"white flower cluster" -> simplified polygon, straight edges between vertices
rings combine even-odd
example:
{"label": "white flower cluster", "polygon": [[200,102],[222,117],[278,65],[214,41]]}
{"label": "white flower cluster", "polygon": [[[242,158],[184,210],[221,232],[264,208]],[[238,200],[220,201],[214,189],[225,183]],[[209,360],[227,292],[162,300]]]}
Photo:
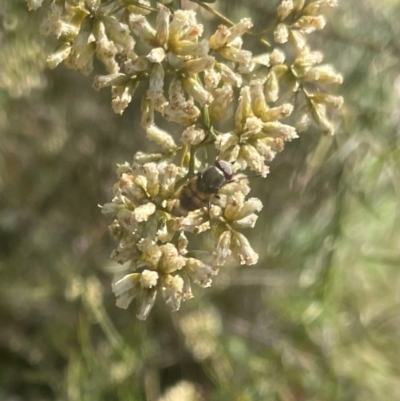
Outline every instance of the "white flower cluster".
{"label": "white flower cluster", "polygon": [[[211,283],[211,279],[225,263],[227,257],[231,254],[242,264],[253,264],[257,262],[258,256],[251,247],[247,239],[236,230],[245,227],[253,227],[257,218],[254,213],[262,208],[260,200],[252,198],[245,200],[245,195],[249,190],[246,179],[226,185],[220,196],[219,205],[213,205],[209,212],[204,208],[190,212],[185,216],[175,216],[171,211],[178,200],[179,191],[174,190],[177,180],[183,177],[186,171],[173,164],[149,162],[143,165],[135,164],[131,166],[125,164],[117,168],[119,180],[114,187],[114,200],[102,206],[102,213],[115,219],[110,226],[111,235],[120,243],[111,255],[112,259],[122,264],[129,262],[132,273],[127,275],[113,285],[113,290],[117,297],[117,305],[125,309],[134,297],[139,296],[141,300],[138,315],[139,319],[145,319],[153,306],[158,291],[173,311],[179,309],[181,301],[192,297],[191,282],[207,288]],[[216,241],[214,252],[187,249],[188,242],[185,232],[200,233],[211,229],[210,218],[218,222],[218,232],[222,231]]]}
{"label": "white flower cluster", "polygon": [[[249,183],[244,171],[248,169],[265,178],[269,172],[269,162],[313,120],[323,132],[333,134],[334,127],[328,116],[329,109],[342,106],[343,98],[327,93],[326,85],[342,83],[342,77],[329,65],[322,65],[323,55],[307,46],[307,35],[324,27],[325,21],[321,10],[337,5],[335,0],[296,1],[283,0],[277,10],[277,21],[273,31],[273,39],[280,45],[288,43],[292,48],[288,58],[282,49],[278,48],[256,55],[243,48],[243,37],[254,26],[248,17],[229,27],[221,24],[209,38],[202,38],[203,29],[194,10],[176,10],[167,2],[158,2],[155,9],[149,1],[53,0],[42,28],[45,33],[52,34],[62,42],[58,50],[47,59],[51,68],[63,62],[69,67],[88,73],[92,72],[94,56],[104,65],[108,74],[95,77],[93,86],[97,89],[111,87],[113,110],[122,115],[140,85],[145,87],[141,101],[141,124],[148,138],[159,146],[161,152],[152,154],[136,153],[133,164],[119,165],[117,171],[118,181],[114,188],[114,199],[102,207],[102,213],[115,219],[109,229],[119,245],[111,257],[120,264],[129,262],[131,272],[113,285],[118,306],[126,308],[135,295],[141,298],[138,317],[144,319],[148,316],[158,293],[162,293],[167,304],[174,310],[178,309],[181,301],[192,297],[190,282],[209,287],[212,278],[231,255],[241,264],[251,265],[257,263],[259,257],[239,229],[254,226],[263,203],[256,198],[246,198],[250,191]],[[187,233],[199,234],[204,232],[215,236],[215,249],[209,252],[202,250],[188,250]],[[177,144],[173,136],[155,124],[156,112],[164,119],[182,125],[181,145]],[[218,156],[215,166],[206,168],[207,158],[200,158],[198,150],[207,147]],[[27,0],[31,9],[41,6],[41,1]],[[232,175],[221,162],[232,165]],[[261,37],[261,43],[270,45]],[[223,125],[225,132],[217,131]]]}

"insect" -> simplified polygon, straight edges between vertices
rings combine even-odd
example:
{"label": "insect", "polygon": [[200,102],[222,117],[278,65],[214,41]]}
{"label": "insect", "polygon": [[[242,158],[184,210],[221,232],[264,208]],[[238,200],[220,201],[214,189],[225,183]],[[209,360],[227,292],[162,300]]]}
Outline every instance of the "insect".
{"label": "insect", "polygon": [[223,186],[231,181],[233,176],[232,165],[231,163],[221,160],[217,160],[214,166],[211,166],[200,172],[192,178],[189,181],[181,190],[179,196],[179,201],[174,206],[171,211],[172,214],[178,216],[186,216],[189,212],[203,207],[209,205],[213,195],[217,195],[219,191]]}

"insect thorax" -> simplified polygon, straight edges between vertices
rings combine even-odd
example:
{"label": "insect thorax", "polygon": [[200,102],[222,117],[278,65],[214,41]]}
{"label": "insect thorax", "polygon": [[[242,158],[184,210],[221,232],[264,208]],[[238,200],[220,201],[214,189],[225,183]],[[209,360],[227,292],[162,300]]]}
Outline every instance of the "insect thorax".
{"label": "insect thorax", "polygon": [[212,194],[216,194],[219,190],[226,182],[223,172],[219,168],[212,166],[202,172],[198,174],[197,185],[199,191]]}

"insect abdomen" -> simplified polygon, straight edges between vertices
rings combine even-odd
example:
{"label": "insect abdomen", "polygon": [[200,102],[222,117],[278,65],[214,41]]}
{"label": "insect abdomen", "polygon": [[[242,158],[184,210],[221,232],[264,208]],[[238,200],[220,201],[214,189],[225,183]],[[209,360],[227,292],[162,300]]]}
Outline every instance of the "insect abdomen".
{"label": "insect abdomen", "polygon": [[182,188],[182,191],[180,195],[180,207],[188,211],[192,211],[200,208],[205,206],[209,202],[211,194],[203,192],[198,189],[198,177],[195,177],[195,179],[192,179],[186,186]]}

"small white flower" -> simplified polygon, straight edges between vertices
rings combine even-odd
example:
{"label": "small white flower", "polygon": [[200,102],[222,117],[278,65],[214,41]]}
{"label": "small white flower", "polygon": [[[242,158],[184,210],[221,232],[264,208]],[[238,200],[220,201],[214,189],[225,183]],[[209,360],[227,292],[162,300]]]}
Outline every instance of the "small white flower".
{"label": "small white flower", "polygon": [[[164,49],[160,47],[156,48],[153,48],[150,52],[146,57],[151,63],[161,63],[165,58],[166,54]],[[162,85],[161,88],[162,90]]]}
{"label": "small white flower", "polygon": [[153,240],[149,238],[143,238],[138,242],[137,247],[141,252],[142,250],[144,260],[147,265],[151,268],[155,270],[158,266],[158,264],[162,255],[162,252]]}
{"label": "small white flower", "polygon": [[292,13],[294,7],[293,0],[282,0],[281,4],[278,7],[277,12],[279,20],[283,20]]}
{"label": "small white flower", "polygon": [[230,231],[225,231],[220,235],[216,248],[216,262],[217,266],[223,266],[225,263],[227,258],[231,252],[230,250],[232,237],[232,232]]}
{"label": "small white flower", "polygon": [[142,320],[146,320],[150,312],[154,305],[156,299],[157,291],[154,287],[150,289],[144,289],[141,291],[140,304],[136,315],[138,319]]}
{"label": "small white flower", "polygon": [[269,167],[265,165],[265,158],[261,155],[258,152],[252,145],[244,144],[240,149],[239,158],[246,162],[247,166],[252,170],[256,172],[262,176],[262,177],[266,177],[269,172]]}
{"label": "small white flower", "polygon": [[229,33],[230,33],[227,37],[227,41],[226,43],[228,44],[232,42],[238,37],[240,37],[250,29],[254,26],[250,18],[243,18],[236,24],[229,28]]}
{"label": "small white flower", "polygon": [[326,20],[325,20],[324,16],[320,15],[316,16],[311,16],[303,15],[303,16],[299,18],[295,24],[292,27],[297,28],[303,31],[308,34],[313,32],[316,30],[320,30],[324,28],[326,24]]}
{"label": "small white flower", "polygon": [[156,271],[144,270],[141,275],[140,278],[140,284],[142,288],[151,288],[156,286],[159,276],[157,272]]}
{"label": "small white flower", "polygon": [[152,202],[151,204],[150,202],[143,205],[138,206],[133,212],[135,220],[138,222],[143,222],[148,220],[149,216],[151,216],[156,211],[156,207]]}
{"label": "small white flower", "polygon": [[162,284],[162,293],[164,297],[166,304],[170,307],[173,312],[179,310],[182,297],[182,293],[184,284],[184,280],[178,275],[173,276],[169,274],[163,277]]}
{"label": "small white flower", "polygon": [[288,40],[289,34],[289,30],[286,24],[280,23],[280,25],[279,23],[274,31],[274,39],[276,43],[282,44],[287,42]]}
{"label": "small white flower", "polygon": [[209,108],[210,119],[213,121],[217,121],[229,118],[232,114],[230,106],[233,96],[233,91],[231,86],[224,84],[223,87],[215,89],[213,92],[213,96],[214,98]]}
{"label": "small white flower", "polygon": [[221,74],[216,71],[215,69],[210,69],[212,70],[205,70],[204,73],[204,80],[206,89],[208,90],[217,88],[218,85],[221,79]]}
{"label": "small white flower", "polygon": [[271,54],[270,57],[271,66],[272,65],[274,65],[283,64],[285,60],[285,54],[282,50],[278,49],[274,49]]}
{"label": "small white flower", "polygon": [[317,64],[320,64],[323,60],[323,55],[321,52],[317,51],[311,51],[307,48],[306,47],[296,59],[293,66],[297,67],[304,68],[313,66]]}
{"label": "small white flower", "polygon": [[186,261],[184,257],[180,255],[177,249],[172,243],[168,243],[163,245],[159,246],[160,252],[161,250],[162,255],[159,262],[158,268],[161,272],[166,273],[171,273],[181,269],[185,265]]}
{"label": "small white flower", "polygon": [[237,229],[250,228],[254,228],[258,217],[256,214],[251,214],[239,220],[235,220],[232,224],[232,228],[233,227]]}
{"label": "small white flower", "polygon": [[116,301],[116,305],[121,308],[126,309],[135,296],[137,296],[138,292],[140,288],[140,273],[132,273],[134,274],[129,274],[123,277],[123,278],[112,284],[112,290],[115,295],[117,299]]}
{"label": "small white flower", "polygon": [[217,273],[217,269],[211,266],[204,263],[200,260],[195,258],[188,258],[185,266],[185,270],[191,279],[197,284],[205,288],[211,286],[212,278]]}
{"label": "small white flower", "polygon": [[239,260],[240,264],[252,265],[257,263],[259,258],[258,254],[254,251],[249,242],[247,238],[242,234],[236,231],[232,232],[232,238],[231,249],[235,257]]}
{"label": "small white flower", "polygon": [[210,38],[210,47],[212,50],[216,50],[222,48],[226,43],[228,39],[231,34],[231,31],[224,25],[220,25],[217,29],[217,30]]}

